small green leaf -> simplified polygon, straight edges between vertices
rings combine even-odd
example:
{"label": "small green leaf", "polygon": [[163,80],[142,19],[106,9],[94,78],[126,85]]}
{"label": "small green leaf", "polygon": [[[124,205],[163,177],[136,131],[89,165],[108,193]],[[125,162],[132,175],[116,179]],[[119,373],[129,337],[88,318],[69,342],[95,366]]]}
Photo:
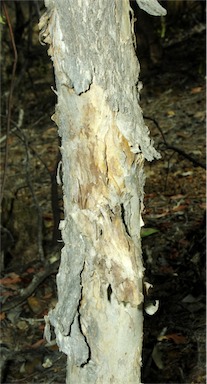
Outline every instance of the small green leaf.
{"label": "small green leaf", "polygon": [[0,24],[5,24],[5,19],[4,16],[3,18],[1,14],[0,17]]}
{"label": "small green leaf", "polygon": [[142,228],[141,231],[141,238],[143,238],[151,235],[158,232],[160,231],[154,228]]}
{"label": "small green leaf", "polygon": [[161,29],[160,36],[163,40],[165,38],[166,32],[166,21],[164,17],[162,15],[161,20]]}

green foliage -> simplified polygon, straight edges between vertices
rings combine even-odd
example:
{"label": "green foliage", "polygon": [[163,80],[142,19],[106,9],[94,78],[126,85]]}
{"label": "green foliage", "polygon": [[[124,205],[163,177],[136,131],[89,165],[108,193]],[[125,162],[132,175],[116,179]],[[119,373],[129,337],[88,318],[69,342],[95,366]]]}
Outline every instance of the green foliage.
{"label": "green foliage", "polygon": [[5,17],[0,14],[0,24],[5,25],[6,24],[5,21]]}
{"label": "green foliage", "polygon": [[143,238],[149,236],[158,232],[160,231],[154,228],[142,228],[141,231],[141,238]]}
{"label": "green foliage", "polygon": [[161,26],[160,33],[160,37],[163,39],[165,37],[166,31],[166,21],[165,17],[162,16],[161,19],[161,23],[160,28]]}

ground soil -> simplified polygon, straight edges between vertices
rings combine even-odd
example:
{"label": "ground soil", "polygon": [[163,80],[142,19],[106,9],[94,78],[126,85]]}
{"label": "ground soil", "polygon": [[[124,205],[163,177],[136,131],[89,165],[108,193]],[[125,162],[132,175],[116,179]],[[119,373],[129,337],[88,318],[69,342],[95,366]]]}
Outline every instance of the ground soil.
{"label": "ground soil", "polygon": [[[206,110],[205,75],[205,30],[201,28],[192,32],[192,28],[183,30],[178,25],[163,42],[163,58],[158,64],[145,67],[144,60],[140,77],[144,85],[141,95],[141,106],[155,146],[161,155],[161,159],[145,165],[146,180],[145,191],[145,210],[143,216],[145,225],[142,231],[143,260],[145,267],[145,287],[149,283],[153,285],[146,295],[145,310],[142,382],[147,383],[205,383],[205,194],[205,114]],[[58,351],[56,344],[50,345],[44,339],[44,317],[56,302],[56,286],[55,279],[62,244],[60,234],[54,229],[62,215],[62,203],[61,188],[54,184],[58,161],[59,143],[57,128],[50,118],[54,111],[56,96],[51,88],[54,84],[52,66],[44,48],[37,41],[38,32],[34,27],[33,38],[28,49],[28,39],[21,42],[21,60],[17,68],[10,131],[8,138],[8,161],[6,169],[6,182],[2,206],[1,299],[2,303],[1,322],[1,383],[65,383],[66,357]],[[2,102],[1,173],[5,168],[4,161],[6,137],[6,104],[12,69],[12,56],[9,43],[3,46],[6,64],[2,68]],[[152,315],[148,314],[159,303],[158,310]],[[29,295],[25,289],[33,284]]]}

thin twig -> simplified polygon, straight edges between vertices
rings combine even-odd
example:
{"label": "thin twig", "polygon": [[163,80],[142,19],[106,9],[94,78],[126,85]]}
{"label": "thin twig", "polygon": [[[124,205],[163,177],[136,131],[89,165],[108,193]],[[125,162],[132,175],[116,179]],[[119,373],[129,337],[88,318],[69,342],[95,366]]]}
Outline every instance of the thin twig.
{"label": "thin twig", "polygon": [[148,116],[144,116],[146,115],[142,116],[144,117],[144,119],[152,121],[156,126],[160,133],[162,137],[164,143],[166,144],[166,140],[163,132],[157,121],[155,119]]}
{"label": "thin twig", "polygon": [[[20,107],[19,114],[18,123],[17,123],[13,120],[11,118],[11,123],[12,123],[14,127],[10,130],[10,133],[14,132],[18,129],[20,129],[22,124],[20,126],[20,119],[22,111],[22,110]],[[39,122],[45,118],[45,116],[43,116],[38,119],[32,124],[31,123],[31,127],[33,127],[40,123]],[[0,144],[5,141],[7,136],[5,135],[0,138]],[[6,117],[7,116],[1,115],[0,116],[0,117],[5,119]],[[19,139],[19,136],[18,137]]]}
{"label": "thin twig", "polygon": [[174,151],[178,153],[182,156],[190,161],[195,165],[193,166],[198,166],[204,169],[206,169],[206,165],[198,160],[196,159],[192,156],[186,153],[186,152],[179,148],[175,146],[165,143],[167,149],[173,150]]}
{"label": "thin twig", "polygon": [[[15,126],[10,132],[14,132],[14,135],[19,138],[18,139],[22,141],[25,147],[25,143],[32,154],[36,156],[38,158],[45,168],[51,180],[51,203],[53,216],[54,226],[52,238],[53,243],[57,244],[57,240],[60,236],[59,224],[60,220],[59,201],[58,192],[58,188],[56,178],[56,174],[58,166],[60,159],[60,152],[58,152],[58,155],[55,169],[54,171],[50,171],[46,163],[36,151],[28,142],[24,133],[20,128],[19,120],[20,122],[20,119],[22,124],[22,119],[19,118],[17,125],[12,119],[11,121],[14,126],[15,124]],[[6,135],[0,139],[0,143],[6,139]],[[30,178],[30,173],[26,171],[27,179],[27,183],[28,181],[28,174]],[[28,182],[28,187],[31,192],[31,187],[29,183]],[[34,126],[40,119],[32,125]],[[20,109],[19,115],[20,115],[22,110]],[[34,199],[34,194],[32,194],[32,195]],[[20,135],[17,133],[19,131]],[[26,157],[29,159],[29,156]]]}
{"label": "thin twig", "polygon": [[12,105],[13,99],[13,95],[15,76],[18,57],[18,56],[16,47],[12,28],[9,16],[7,10],[7,8],[4,1],[2,1],[3,10],[8,24],[10,37],[14,54],[14,61],[12,70],[12,74],[10,88],[8,100],[8,105],[7,124],[6,135],[7,135],[5,147],[4,171],[3,174],[2,179],[1,192],[0,199],[0,203],[2,202],[5,186],[6,178],[6,174],[8,161],[9,143],[9,139],[8,141],[9,136],[11,121]]}
{"label": "thin twig", "polygon": [[35,205],[37,212],[37,236],[38,252],[40,260],[44,260],[43,240],[42,237],[43,224],[42,213],[40,206],[31,181],[30,162],[29,158],[30,156],[28,141],[26,135],[25,135],[22,130],[22,135],[24,139],[24,143],[26,152],[26,163],[25,161],[26,175],[27,183]]}
{"label": "thin twig", "polygon": [[184,151],[176,146],[170,144],[166,141],[165,136],[162,130],[157,121],[153,118],[147,116],[143,116],[144,118],[144,119],[152,121],[156,126],[160,133],[162,137],[164,146],[168,149],[172,150],[178,153],[182,156],[190,161],[195,165],[193,166],[198,166],[204,169],[206,169],[206,164],[203,163],[196,159],[192,156],[188,154]]}
{"label": "thin twig", "polygon": [[33,278],[30,284],[19,292],[18,297],[15,297],[13,300],[2,305],[2,312],[4,312],[16,307],[24,302],[37,288],[47,277],[54,273],[56,273],[59,266],[60,261],[59,259],[54,262],[55,263],[49,264],[47,265],[44,270],[37,273]]}

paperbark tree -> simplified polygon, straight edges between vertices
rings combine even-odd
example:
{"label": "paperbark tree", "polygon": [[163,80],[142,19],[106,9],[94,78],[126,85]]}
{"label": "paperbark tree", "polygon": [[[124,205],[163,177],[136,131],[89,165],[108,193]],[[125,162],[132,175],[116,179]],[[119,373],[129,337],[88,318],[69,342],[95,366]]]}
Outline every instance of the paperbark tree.
{"label": "paperbark tree", "polygon": [[[40,20],[40,38],[50,44],[49,51],[53,61],[55,73],[58,100],[53,118],[60,131],[62,160],[64,207],[64,220],[60,223],[64,245],[62,252],[60,269],[57,276],[58,302],[54,310],[50,311],[46,321],[55,327],[56,339],[60,349],[68,356],[67,383],[74,384],[107,383],[140,383],[143,317],[142,312],[143,295],[142,290],[143,269],[141,251],[140,234],[144,179],[143,165],[145,157],[149,161],[160,156],[153,147],[138,103],[141,86],[139,82],[139,64],[134,50],[133,11],[128,0],[106,0],[102,1],[82,0],[45,0],[47,11]],[[165,10],[154,0],[138,0],[139,5],[154,14],[164,14]],[[45,334],[50,338],[49,324]]]}

